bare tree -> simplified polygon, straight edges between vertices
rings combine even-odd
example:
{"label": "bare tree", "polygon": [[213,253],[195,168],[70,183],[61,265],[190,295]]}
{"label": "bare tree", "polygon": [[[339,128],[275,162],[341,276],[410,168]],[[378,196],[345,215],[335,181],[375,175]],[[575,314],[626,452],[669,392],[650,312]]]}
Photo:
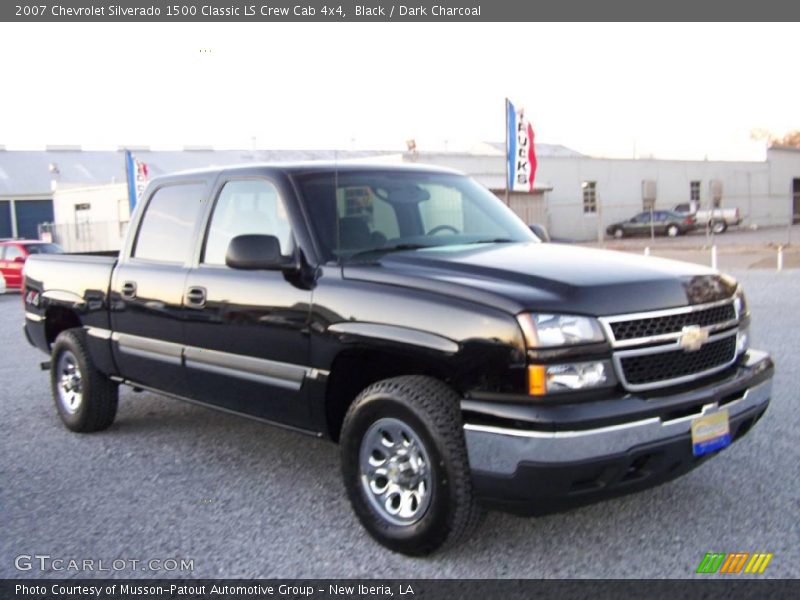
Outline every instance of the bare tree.
{"label": "bare tree", "polygon": [[750,135],[751,139],[758,140],[765,140],[771,145],[789,147],[800,148],[800,130],[792,130],[787,132],[782,136],[776,135],[765,129],[752,129]]}

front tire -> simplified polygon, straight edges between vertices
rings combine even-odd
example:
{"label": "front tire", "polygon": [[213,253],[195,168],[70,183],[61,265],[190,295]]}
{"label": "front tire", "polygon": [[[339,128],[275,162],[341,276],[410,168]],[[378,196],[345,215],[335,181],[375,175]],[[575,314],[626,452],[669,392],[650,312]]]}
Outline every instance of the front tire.
{"label": "front tire", "polygon": [[624,237],[624,233],[623,229],[619,228],[615,228],[617,229],[614,229],[613,234],[614,238],[618,239],[622,239]]}
{"label": "front tire", "polygon": [[109,427],[115,419],[118,403],[118,386],[95,367],[87,348],[85,332],[81,329],[69,329],[59,334],[52,348],[51,363],[51,388],[57,411],[64,425],[72,431],[85,433],[103,430]]}
{"label": "front tire", "polygon": [[480,522],[483,511],[473,496],[471,476],[462,426],[458,394],[439,380],[421,376],[404,376],[381,381],[366,388],[355,400],[346,414],[340,439],[342,471],[348,497],[355,512],[364,527],[377,541],[391,550],[410,555],[426,555],[445,545],[467,539]]}

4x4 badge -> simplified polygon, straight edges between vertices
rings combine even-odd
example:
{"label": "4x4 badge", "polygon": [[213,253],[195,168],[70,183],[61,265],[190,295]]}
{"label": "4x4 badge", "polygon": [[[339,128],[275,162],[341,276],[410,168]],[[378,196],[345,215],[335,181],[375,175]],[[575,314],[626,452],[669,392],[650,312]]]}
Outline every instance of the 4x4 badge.
{"label": "4x4 badge", "polygon": [[679,341],[679,346],[686,351],[691,352],[699,350],[708,339],[709,333],[707,329],[704,329],[697,325],[692,325],[683,327]]}

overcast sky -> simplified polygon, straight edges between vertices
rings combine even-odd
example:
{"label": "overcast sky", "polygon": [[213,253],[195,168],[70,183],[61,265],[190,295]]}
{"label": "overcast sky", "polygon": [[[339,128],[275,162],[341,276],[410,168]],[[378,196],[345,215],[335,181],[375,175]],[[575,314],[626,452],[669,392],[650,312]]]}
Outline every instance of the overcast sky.
{"label": "overcast sky", "polygon": [[11,149],[36,149],[48,144],[76,144],[101,149],[133,144],[164,148],[206,144],[222,148],[250,148],[254,136],[258,148],[402,149],[406,139],[415,138],[420,149],[465,148],[481,140],[503,140],[504,97],[526,108],[540,142],[561,143],[588,154],[623,157],[653,155],[664,158],[762,159],[765,144],[750,140],[750,131],[758,127],[780,133],[800,127],[797,28],[795,24],[379,24],[0,24],[0,143]]}

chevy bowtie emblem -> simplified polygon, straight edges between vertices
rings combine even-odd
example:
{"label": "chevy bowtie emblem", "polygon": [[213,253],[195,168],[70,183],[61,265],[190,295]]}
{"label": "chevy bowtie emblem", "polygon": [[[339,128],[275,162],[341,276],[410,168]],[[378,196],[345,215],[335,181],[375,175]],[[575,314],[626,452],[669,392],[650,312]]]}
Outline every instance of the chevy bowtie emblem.
{"label": "chevy bowtie emblem", "polygon": [[691,352],[699,350],[708,339],[709,333],[707,329],[704,329],[697,325],[692,325],[683,327],[679,341],[679,346],[687,352]]}

